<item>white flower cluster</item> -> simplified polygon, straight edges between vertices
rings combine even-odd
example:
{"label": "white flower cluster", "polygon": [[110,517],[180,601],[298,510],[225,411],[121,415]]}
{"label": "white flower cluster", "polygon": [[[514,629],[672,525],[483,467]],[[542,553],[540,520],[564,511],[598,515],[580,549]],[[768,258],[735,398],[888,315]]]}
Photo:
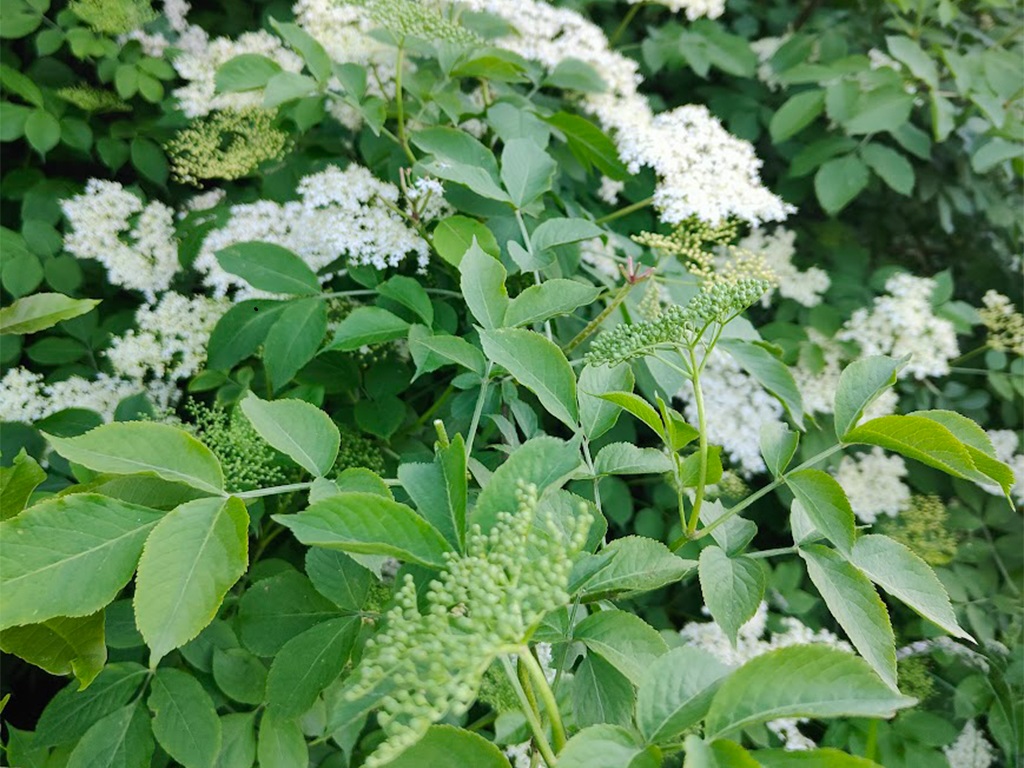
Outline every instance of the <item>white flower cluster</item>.
{"label": "white flower cluster", "polygon": [[[807,328],[809,340],[821,350],[822,356],[820,368],[811,366],[809,360],[802,356],[796,367],[791,369],[797,386],[800,391],[804,407],[806,413],[833,413],[834,399],[841,373],[847,357],[840,344],[812,328]],[[896,412],[899,396],[895,389],[888,388],[866,408],[861,422]]]}
{"label": "white flower cluster", "polygon": [[217,70],[234,57],[245,54],[258,54],[272,59],[285,71],[297,73],[303,69],[303,63],[300,57],[283,46],[279,38],[264,30],[244,33],[236,39],[217,38],[194,50],[185,51],[171,62],[178,73],[188,84],[173,91],[183,112],[193,118],[206,115],[215,110],[236,109],[261,106],[263,99],[263,90],[259,89],[230,93],[216,93],[215,80]]}
{"label": "white flower cluster", "polygon": [[135,195],[116,182],[90,178],[83,193],[62,202],[62,208],[71,230],[64,236],[64,249],[79,258],[95,259],[105,266],[112,284],[139,291],[151,302],[158,293],[167,289],[179,266],[173,210],[157,201],[145,204]]}
{"label": "white flower cluster", "polygon": [[625,186],[625,182],[621,181],[616,181],[606,176],[602,176],[599,188],[596,192],[598,198],[609,205],[614,205]]}
{"label": "white flower cluster", "polygon": [[955,329],[951,321],[935,316],[930,300],[936,285],[933,279],[901,273],[889,278],[884,286],[888,295],[876,297],[871,308],[859,308],[837,335],[837,340],[857,342],[864,356],[876,355],[911,356],[910,363],[901,371],[900,376],[912,375],[918,379],[949,374],[951,360],[960,354]]}
{"label": "white flower cluster", "polygon": [[297,23],[321,44],[333,61],[357,64],[390,71],[389,80],[393,80],[395,56],[394,49],[369,35],[375,26],[367,10],[359,3],[340,2],[336,0],[300,0],[292,7]]}
{"label": "white flower cluster", "polygon": [[[688,20],[692,21],[705,16],[711,19],[717,18],[723,14],[725,9],[725,0],[652,0],[656,4],[661,5],[677,13],[684,12]],[[630,4],[635,4],[649,1],[647,0],[629,0]]]}
{"label": "white flower cluster", "polygon": [[[707,651],[724,664],[735,667],[773,650],[796,645],[823,644],[852,653],[851,646],[827,630],[814,631],[793,617],[783,617],[781,621],[785,629],[782,633],[773,633],[770,640],[762,640],[767,628],[768,610],[767,603],[762,602],[754,616],[738,630],[736,645],[732,645],[721,627],[713,621],[689,623],[680,630],[680,634],[686,643]],[[787,718],[769,722],[767,726],[783,740],[786,749],[793,750],[812,749],[817,745],[798,730],[798,725],[807,720]]]}
{"label": "white flower cluster", "polygon": [[[797,232],[780,227],[771,232],[761,229],[755,229],[738,243],[739,248],[762,256],[777,278],[777,291],[782,297],[791,299],[806,307],[814,307],[821,303],[823,294],[827,291],[830,285],[830,279],[826,271],[816,267],[811,267],[804,272],[791,263],[796,251],[795,239]],[[767,307],[776,289],[770,289],[762,299],[762,306]]]}
{"label": "white flower cluster", "polygon": [[753,52],[757,55],[759,63],[756,74],[758,79],[762,82],[773,92],[779,89],[782,85],[781,79],[769,61],[788,39],[788,35],[783,37],[765,37],[757,40],[751,41],[750,46]]}
{"label": "white flower cluster", "polygon": [[937,651],[956,657],[965,663],[982,671],[987,674],[990,670],[990,662],[983,654],[979,653],[947,636],[939,637],[917,641],[897,649],[897,660],[902,660],[913,657],[930,654]]}
{"label": "white flower cluster", "polygon": [[[717,349],[712,352],[701,378],[709,439],[714,444],[721,445],[743,476],[747,477],[767,470],[756,439],[751,439],[751,435],[757,435],[766,422],[782,422],[783,406],[725,352]],[[685,403],[685,415],[691,423],[697,423],[697,412],[692,386],[688,381],[678,395]]]}
{"label": "white flower cluster", "polygon": [[208,342],[214,327],[229,305],[227,301],[198,296],[188,297],[169,291],[154,305],[143,306],[135,314],[137,329],[130,330],[123,336],[115,339],[106,354],[116,373],[126,378],[141,381],[157,379],[173,383],[189,377],[199,371],[205,362]]}
{"label": "white flower cluster", "polygon": [[991,745],[987,740],[983,732],[978,729],[973,720],[967,722],[964,728],[956,740],[952,745],[945,747],[943,751],[949,764],[950,768],[988,768],[994,761],[994,752]]}
{"label": "white flower cluster", "polygon": [[898,455],[887,455],[880,447],[874,447],[871,451],[843,457],[835,471],[835,477],[846,493],[856,517],[863,523],[873,524],[881,514],[894,517],[910,504],[911,492],[902,480],[908,473],[904,460]]}
{"label": "white flower cluster", "polygon": [[[1018,452],[1018,433],[1012,430],[989,430],[987,434],[992,442],[995,453],[997,459],[1009,465],[1014,474],[1015,483],[1011,489],[1011,495],[1019,506],[1024,506],[1024,453]],[[990,485],[980,485],[984,490],[994,495],[1004,495],[1002,490],[998,485],[992,484]]]}
{"label": "white flower cluster", "polygon": [[451,214],[453,210],[444,197],[444,187],[441,181],[431,177],[423,177],[416,180],[405,188],[406,212],[415,219],[422,222],[434,221]]}
{"label": "white flower cluster", "polygon": [[231,207],[231,217],[225,226],[212,232],[205,238],[194,266],[204,276],[204,282],[219,298],[234,290],[236,298],[260,295],[241,278],[222,270],[216,258],[216,252],[232,244],[249,241],[269,242],[288,248],[301,256],[315,272],[345,256],[351,264],[370,265],[378,269],[397,266],[412,254],[421,268],[428,262],[429,246],[402,218],[394,209],[399,200],[399,190],[395,185],[379,180],[366,168],[352,164],[343,171],[333,166],[321,172],[304,177],[298,184],[299,200],[281,204],[266,200]]}
{"label": "white flower cluster", "polygon": [[[41,375],[22,367],[10,368],[0,381],[0,422],[15,422],[30,423],[70,408],[81,408],[97,412],[107,421],[111,420],[116,407],[121,400],[143,391],[143,385],[137,381],[128,381],[100,373],[93,381],[77,375],[61,381],[46,383]],[[158,400],[162,402],[168,393],[160,389]]]}

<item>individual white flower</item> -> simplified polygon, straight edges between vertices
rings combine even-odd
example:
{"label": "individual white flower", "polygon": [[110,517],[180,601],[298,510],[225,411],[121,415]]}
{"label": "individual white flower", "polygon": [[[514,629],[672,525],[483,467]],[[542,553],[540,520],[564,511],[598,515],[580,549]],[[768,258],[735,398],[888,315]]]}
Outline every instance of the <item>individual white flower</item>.
{"label": "individual white flower", "polygon": [[873,524],[881,514],[894,517],[911,502],[911,490],[902,482],[908,473],[904,460],[899,456],[885,454],[883,450],[876,446],[871,451],[843,457],[835,471],[835,477],[846,493],[854,514],[862,523]]}
{"label": "individual white flower", "polygon": [[944,748],[943,751],[949,764],[950,768],[988,768],[994,762],[994,751],[983,733],[972,720],[966,723],[961,733],[953,744]]}
{"label": "individual white flower", "polygon": [[316,272],[342,257],[351,264],[369,265],[381,270],[397,266],[411,256],[421,268],[427,264],[430,247],[393,208],[399,204],[399,189],[395,185],[379,180],[366,168],[352,164],[343,171],[333,166],[321,172],[304,177],[298,184],[299,200],[281,204],[266,200],[232,206],[230,218],[224,226],[207,234],[194,264],[216,296],[224,296],[231,292],[238,298],[266,295],[253,289],[241,278],[222,269],[216,259],[216,252],[232,244],[250,241],[270,242],[292,250]]}
{"label": "individual white flower", "polygon": [[151,302],[159,292],[167,289],[179,266],[173,211],[162,203],[154,201],[147,204],[116,182],[91,178],[87,183],[84,192],[62,202],[62,209],[72,230],[64,236],[64,248],[77,257],[94,259],[105,265],[110,283],[142,292]]}
{"label": "individual white flower", "polygon": [[911,354],[910,361],[899,374],[902,378],[911,375],[918,379],[947,375],[950,370],[950,361],[960,355],[955,329],[951,321],[935,316],[930,300],[936,285],[933,279],[901,273],[889,278],[885,285],[887,294],[876,298],[871,308],[858,308],[836,336],[837,340],[857,342],[864,356],[887,355],[898,357]]}
{"label": "individual white flower", "polygon": [[301,57],[284,47],[280,39],[266,31],[245,32],[236,39],[217,38],[209,42],[200,50],[186,51],[173,59],[172,63],[178,73],[188,84],[175,90],[174,94],[183,112],[192,118],[206,115],[215,110],[232,109],[239,110],[249,107],[260,107],[263,101],[263,90],[259,89],[227,93],[216,93],[215,80],[217,70],[231,59],[244,54],[256,54],[272,59],[285,71],[299,73],[304,66]]}
{"label": "individual white flower", "polygon": [[817,267],[811,267],[803,272],[791,263],[796,251],[795,240],[797,232],[780,227],[770,232],[763,229],[755,229],[738,243],[739,248],[762,256],[777,279],[777,288],[768,290],[762,298],[762,306],[768,306],[776,290],[782,296],[796,301],[805,307],[814,307],[821,303],[823,294],[829,289],[830,281],[827,272]]}
{"label": "individual white flower", "polygon": [[441,181],[430,177],[424,177],[415,180],[412,184],[408,186],[405,193],[407,213],[415,213],[419,220],[425,222],[434,221],[449,215],[453,210],[444,197],[444,187]]}
{"label": "individual white flower", "polygon": [[116,372],[122,376],[140,381],[159,379],[175,382],[188,378],[200,370],[205,362],[207,347],[212,330],[229,305],[226,300],[210,299],[204,296],[188,297],[168,291],[155,305],[142,306],[136,313],[137,329],[129,330],[124,336],[114,339],[106,354]]}
{"label": "individual white flower", "polygon": [[[709,439],[713,444],[720,445],[744,477],[763,472],[766,468],[756,438],[751,440],[751,435],[758,435],[763,425],[770,422],[782,423],[783,407],[775,397],[771,395],[726,352],[715,349],[701,375],[701,381]],[[697,423],[697,411],[691,383],[687,382],[677,396],[685,401],[685,416],[692,423]]]}

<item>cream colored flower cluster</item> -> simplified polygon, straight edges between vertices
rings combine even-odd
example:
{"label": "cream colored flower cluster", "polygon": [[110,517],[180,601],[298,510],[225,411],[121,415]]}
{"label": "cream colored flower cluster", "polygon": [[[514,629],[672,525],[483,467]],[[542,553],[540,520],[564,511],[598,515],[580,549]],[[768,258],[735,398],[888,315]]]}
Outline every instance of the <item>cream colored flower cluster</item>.
{"label": "cream colored flower cluster", "polygon": [[[43,376],[23,367],[10,368],[0,381],[0,422],[12,422],[31,423],[70,408],[80,408],[97,412],[107,421],[111,420],[118,403],[147,389],[140,382],[122,379],[101,373],[91,380],[75,375],[63,380],[50,383],[45,382]],[[165,407],[173,391],[163,386],[157,386],[148,391],[156,407]]]}
{"label": "cream colored flower cluster", "polygon": [[909,474],[904,460],[899,455],[887,455],[880,447],[874,447],[871,451],[843,457],[834,473],[837,480],[846,493],[855,516],[863,523],[872,524],[882,515],[895,517],[911,503],[911,490],[902,480]]}
{"label": "cream colored flower cluster", "polygon": [[[779,295],[793,300],[806,307],[814,307],[821,303],[823,294],[827,291],[830,285],[830,279],[826,271],[818,267],[812,267],[802,271],[791,262],[796,252],[796,232],[779,227],[772,231],[757,228],[739,242],[737,247],[761,255],[775,276]],[[775,291],[771,289],[762,300],[762,306],[768,306]]]}

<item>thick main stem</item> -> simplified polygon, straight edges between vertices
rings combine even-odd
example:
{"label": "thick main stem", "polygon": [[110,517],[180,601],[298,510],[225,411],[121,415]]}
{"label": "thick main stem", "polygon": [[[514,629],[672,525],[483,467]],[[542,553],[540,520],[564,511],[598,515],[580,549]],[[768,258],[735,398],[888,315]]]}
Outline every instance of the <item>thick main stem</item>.
{"label": "thick main stem", "polygon": [[402,81],[404,58],[404,47],[399,45],[397,54],[395,84],[396,96],[397,126],[397,138],[410,162],[415,163],[416,159],[409,146],[405,128],[404,109],[404,98]]}
{"label": "thick main stem", "polygon": [[526,668],[534,685],[540,696],[549,719],[551,723],[554,747],[557,754],[565,745],[567,737],[554,694],[539,663],[527,646],[519,650],[519,660]]}
{"label": "thick main stem", "polygon": [[519,699],[524,716],[533,736],[534,743],[548,767],[553,768],[557,762],[557,757],[548,740],[538,713],[525,689],[520,681],[518,673],[509,656],[502,656],[501,660],[509,680]]}

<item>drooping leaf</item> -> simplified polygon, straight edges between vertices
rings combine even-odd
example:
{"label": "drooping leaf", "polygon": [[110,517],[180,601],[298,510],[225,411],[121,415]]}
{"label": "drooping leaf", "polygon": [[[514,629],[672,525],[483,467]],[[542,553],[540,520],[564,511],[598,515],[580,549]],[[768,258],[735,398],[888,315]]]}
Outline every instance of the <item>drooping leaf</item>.
{"label": "drooping leaf", "polygon": [[803,429],[803,411],[802,398],[788,367],[761,345],[738,339],[723,339],[718,344],[748,373],[752,376],[771,394],[778,399],[799,429]]}
{"label": "drooping leaf", "polygon": [[57,617],[41,623],[8,628],[0,632],[0,649],[15,655],[53,675],[74,675],[81,685],[81,690],[87,688],[103,668],[107,658],[104,628],[104,615],[101,611],[89,616],[75,618]]}
{"label": "drooping leaf", "polygon": [[216,615],[226,593],[246,571],[248,564],[248,513],[241,499],[212,498],[188,502],[171,511],[158,524],[148,538],[139,565],[134,602],[137,625],[151,651],[150,663],[153,668],[167,653],[194,638]]}
{"label": "drooping leaf", "polygon": [[870,178],[867,166],[856,156],[850,154],[828,160],[819,167],[814,180],[815,189],[818,200],[825,211],[833,215],[839,212],[865,189]]}
{"label": "drooping leaf", "polygon": [[266,442],[291,458],[314,476],[325,476],[333,467],[340,445],[340,433],[337,426],[323,410],[301,400],[289,399],[265,401],[250,392],[241,402],[242,410],[255,429]]}
{"label": "drooping leaf", "polygon": [[159,744],[170,756],[187,768],[213,768],[221,746],[221,724],[212,700],[199,682],[187,672],[171,668],[161,668],[156,671],[150,683],[149,707],[153,713],[152,730]]}
{"label": "drooping leaf", "polygon": [[486,370],[486,361],[480,349],[459,336],[439,334],[432,335],[422,326],[414,326],[409,333],[409,349],[414,361],[417,365],[417,375],[435,370],[443,365],[451,363],[464,367],[482,377]]}
{"label": "drooping leaf", "polygon": [[930,419],[944,426],[965,448],[978,471],[990,478],[1003,489],[1004,494],[1008,494],[1014,483],[1014,474],[1006,464],[996,459],[994,447],[987,433],[972,420],[956,412],[945,410],[928,410],[914,412],[908,415]]}
{"label": "drooping leaf", "polygon": [[760,450],[769,471],[774,477],[779,477],[785,470],[795,454],[799,440],[798,434],[787,429],[783,424],[773,421],[768,421],[762,426],[760,436]]}
{"label": "drooping leaf", "polygon": [[720,682],[731,670],[706,651],[696,647],[683,646],[671,650],[654,661],[644,675],[637,692],[636,719],[638,728],[649,743],[664,743],[675,739],[705,716]]}
{"label": "drooping leaf", "polygon": [[412,311],[428,326],[432,325],[434,318],[434,310],[429,296],[421,283],[412,277],[397,275],[377,286],[377,290],[380,295],[404,306]]}
{"label": "drooping leaf", "polygon": [[93,494],[75,494],[41,502],[0,525],[4,553],[0,561],[0,589],[3,593],[3,609],[0,613],[0,628],[41,623],[57,617],[78,617],[91,615],[111,602],[132,576],[147,536],[163,515],[159,512]]}
{"label": "drooping leaf", "polygon": [[701,551],[698,570],[701,588],[705,603],[715,621],[734,645],[739,630],[756,612],[764,596],[766,581],[764,570],[758,562],[742,555],[731,557],[720,547],[710,546]]}

